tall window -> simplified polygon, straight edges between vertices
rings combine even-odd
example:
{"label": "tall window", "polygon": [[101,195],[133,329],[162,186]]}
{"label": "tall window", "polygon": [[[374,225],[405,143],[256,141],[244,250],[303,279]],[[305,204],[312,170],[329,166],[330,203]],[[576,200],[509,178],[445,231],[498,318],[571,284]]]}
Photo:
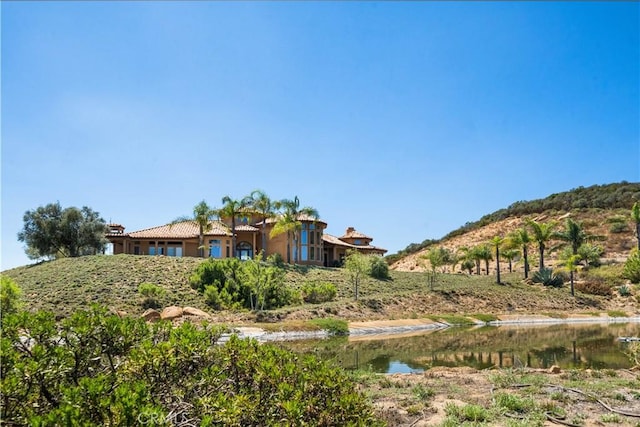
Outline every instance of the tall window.
{"label": "tall window", "polygon": [[167,252],[167,256],[180,257],[182,257],[182,243],[180,242],[168,242]]}
{"label": "tall window", "polygon": [[156,255],[156,245],[155,241],[150,241],[149,244],[149,252],[148,250],[149,255]]}
{"label": "tall window", "polygon": [[221,258],[221,240],[213,239],[215,240],[209,240],[209,256],[213,258]]}
{"label": "tall window", "polygon": [[252,245],[247,242],[241,242],[236,245],[236,257],[242,260],[248,260],[253,258],[253,252]]}

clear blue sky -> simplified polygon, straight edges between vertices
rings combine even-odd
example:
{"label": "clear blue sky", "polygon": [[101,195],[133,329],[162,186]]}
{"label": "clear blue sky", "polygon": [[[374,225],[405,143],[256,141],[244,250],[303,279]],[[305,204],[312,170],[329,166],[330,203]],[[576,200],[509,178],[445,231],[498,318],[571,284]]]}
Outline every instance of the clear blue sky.
{"label": "clear blue sky", "polygon": [[373,243],[394,252],[427,238],[438,238],[462,225],[517,201],[534,199],[581,186],[640,180],[640,57],[639,2],[167,2],[2,2],[2,212],[2,270],[29,263],[17,238],[25,211],[57,200],[65,207],[87,205],[131,231],[166,223],[188,213],[202,199],[217,207],[225,194],[239,199],[259,187],[275,199],[299,197],[302,204],[317,208],[328,225],[327,233],[340,236],[349,225],[375,238]]}

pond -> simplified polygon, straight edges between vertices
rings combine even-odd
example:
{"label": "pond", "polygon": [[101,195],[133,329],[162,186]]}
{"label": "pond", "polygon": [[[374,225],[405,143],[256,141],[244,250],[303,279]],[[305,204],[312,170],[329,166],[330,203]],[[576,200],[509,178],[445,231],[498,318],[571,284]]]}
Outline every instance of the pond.
{"label": "pond", "polygon": [[624,351],[628,343],[620,341],[619,337],[640,337],[640,323],[612,323],[608,324],[570,324],[514,326],[459,327],[392,335],[378,336],[341,337],[328,339],[285,342],[279,344],[299,353],[315,353],[319,358],[330,361],[346,369],[367,369],[381,373],[400,373],[421,372],[435,366],[457,367],[466,366],[478,369],[518,367],[547,368],[555,364],[564,369],[574,368],[583,369],[619,369],[631,367],[631,363]]}

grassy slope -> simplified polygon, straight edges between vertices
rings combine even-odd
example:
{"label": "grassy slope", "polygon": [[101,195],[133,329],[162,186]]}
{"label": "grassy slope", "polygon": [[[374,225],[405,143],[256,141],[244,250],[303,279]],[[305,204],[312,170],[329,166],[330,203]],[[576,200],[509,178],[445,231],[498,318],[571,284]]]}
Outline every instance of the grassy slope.
{"label": "grassy slope", "polygon": [[[299,287],[307,280],[332,282],[338,287],[338,297],[336,301],[319,305],[306,305],[282,308],[267,315],[265,320],[304,320],[316,317],[337,317],[350,320],[367,319],[428,317],[437,314],[471,314],[478,313],[511,314],[554,313],[560,314],[605,311],[616,307],[611,298],[580,295],[574,299],[569,294],[567,289],[548,289],[521,283],[521,275],[515,273],[502,275],[507,285],[496,285],[492,276],[441,275],[434,291],[428,291],[426,273],[392,271],[392,280],[386,281],[364,278],[360,286],[360,301],[353,301],[353,290],[346,271],[341,269],[290,267],[287,274],[288,285]],[[47,309],[64,316],[95,302],[134,315],[144,312],[136,289],[140,283],[149,282],[162,286],[167,292],[161,301],[162,305],[193,306],[207,310],[203,297],[188,286],[188,277],[202,260],[194,258],[181,258],[119,255],[115,256],[93,256],[71,259],[62,259],[2,272],[15,280],[23,290],[28,309]],[[227,313],[216,313],[216,318],[222,321],[255,321],[255,315],[248,313]]]}

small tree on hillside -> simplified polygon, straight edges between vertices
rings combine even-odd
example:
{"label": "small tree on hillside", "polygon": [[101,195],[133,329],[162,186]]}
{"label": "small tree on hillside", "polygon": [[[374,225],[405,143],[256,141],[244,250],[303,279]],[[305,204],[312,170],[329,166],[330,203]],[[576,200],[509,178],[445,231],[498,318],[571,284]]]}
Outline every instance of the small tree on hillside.
{"label": "small tree on hillside", "polygon": [[499,236],[495,236],[491,241],[492,246],[495,248],[496,260],[496,283],[499,284],[501,283],[500,274],[500,247],[503,243],[505,239]]}
{"label": "small tree on hillside", "polygon": [[105,221],[100,217],[99,213],[86,206],[82,208],[71,207],[63,209],[60,204],[56,202],[25,212],[23,219],[24,223],[23,229],[18,234],[18,240],[26,244],[25,252],[30,259],[68,257],[75,257],[103,253],[107,243],[105,236],[107,229]]}
{"label": "small tree on hillside", "polygon": [[350,281],[354,289],[355,300],[358,300],[359,292],[359,285],[361,277],[368,274],[371,264],[367,256],[364,255],[357,251],[349,251],[346,256],[344,266],[348,272]]}
{"label": "small tree on hillside", "polygon": [[640,204],[637,202],[635,202],[632,208],[631,212],[631,216],[635,224],[636,237],[637,241],[637,248],[640,252]]}

